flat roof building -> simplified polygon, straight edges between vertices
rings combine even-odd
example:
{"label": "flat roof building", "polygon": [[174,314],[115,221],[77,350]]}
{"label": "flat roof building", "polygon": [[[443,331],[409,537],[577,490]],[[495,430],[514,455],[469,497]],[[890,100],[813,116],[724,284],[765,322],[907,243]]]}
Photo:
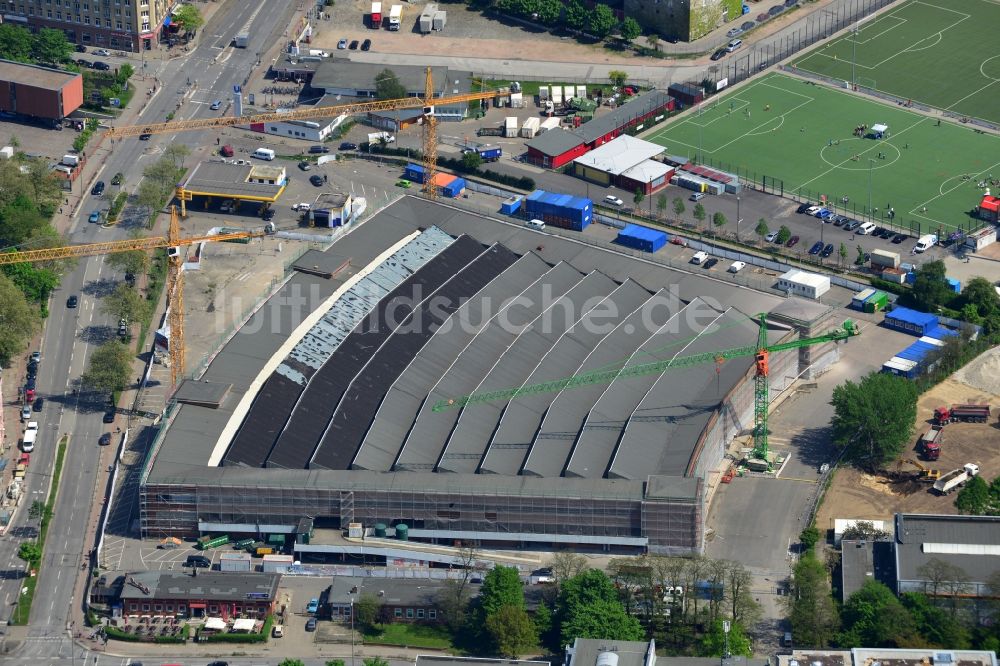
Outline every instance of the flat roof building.
{"label": "flat roof building", "polygon": [[666,187],[675,168],[653,159],[666,151],[662,146],[627,135],[622,135],[574,160],[574,173],[581,178],[606,186],[614,184],[628,191],[641,190],[646,196]]}
{"label": "flat roof building", "polygon": [[28,117],[46,119],[58,122],[76,111],[83,104],[83,79],[81,74],[45,67],[4,60],[0,60],[0,111]]}
{"label": "flat roof building", "polygon": [[196,165],[178,186],[178,197],[185,202],[193,201],[195,197],[205,197],[206,207],[214,198],[233,199],[240,201],[248,201],[274,203],[287,187],[287,174],[284,167],[259,164],[242,165],[219,161],[208,161]]}
{"label": "flat roof building", "polygon": [[228,618],[240,615],[262,618],[273,613],[280,575],[268,573],[251,573],[229,574],[195,569],[196,574],[172,571],[145,571],[126,574],[120,597],[123,615],[175,615],[187,617],[217,617]]}

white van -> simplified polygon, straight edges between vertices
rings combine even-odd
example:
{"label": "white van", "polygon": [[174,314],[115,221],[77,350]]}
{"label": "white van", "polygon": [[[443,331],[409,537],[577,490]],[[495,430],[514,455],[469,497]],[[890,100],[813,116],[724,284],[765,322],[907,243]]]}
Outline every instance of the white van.
{"label": "white van", "polygon": [[259,148],[251,155],[255,158],[269,161],[274,160],[276,155],[274,150],[265,148]]}
{"label": "white van", "polygon": [[871,233],[876,227],[875,223],[869,222],[865,222],[857,227],[855,232],[860,235],[867,235]]}
{"label": "white van", "polygon": [[700,251],[691,257],[690,263],[697,265],[700,265],[707,261],[709,256],[705,251]]}
{"label": "white van", "polygon": [[742,46],[742,40],[738,39],[734,39],[729,42],[726,48],[727,52],[731,53],[733,52]]}
{"label": "white van", "polygon": [[23,452],[28,453],[33,452],[38,430],[38,423],[33,421],[27,424],[26,430],[23,436],[21,447]]}
{"label": "white van", "polygon": [[913,253],[923,253],[931,247],[937,244],[938,240],[937,236],[933,234],[928,234],[920,237],[915,245],[913,249]]}
{"label": "white van", "polygon": [[544,221],[537,219],[532,219],[525,222],[525,226],[532,229],[538,230],[542,230],[546,227]]}

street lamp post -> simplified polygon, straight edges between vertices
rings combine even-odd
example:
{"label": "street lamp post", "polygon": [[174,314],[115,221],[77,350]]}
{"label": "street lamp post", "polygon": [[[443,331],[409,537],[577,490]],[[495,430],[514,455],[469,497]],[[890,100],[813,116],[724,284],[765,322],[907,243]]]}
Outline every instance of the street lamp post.
{"label": "street lamp post", "polygon": [[736,228],[736,240],[738,241],[740,240],[739,227],[742,220],[740,213],[740,203],[741,199],[738,195],[736,198],[737,205]]}
{"label": "street lamp post", "polygon": [[873,217],[872,201],[872,179],[873,167],[875,163],[875,159],[869,158],[869,162],[870,164],[869,168],[868,197],[868,213],[871,220],[874,216]]}
{"label": "street lamp post", "polygon": [[857,26],[856,24],[852,34],[852,91],[856,86],[856,51],[858,32]]}
{"label": "street lamp post", "polygon": [[354,613],[353,609],[354,601],[354,597],[352,594],[350,597],[350,608],[351,630],[351,666],[354,666],[355,660],[355,645],[354,622]]}

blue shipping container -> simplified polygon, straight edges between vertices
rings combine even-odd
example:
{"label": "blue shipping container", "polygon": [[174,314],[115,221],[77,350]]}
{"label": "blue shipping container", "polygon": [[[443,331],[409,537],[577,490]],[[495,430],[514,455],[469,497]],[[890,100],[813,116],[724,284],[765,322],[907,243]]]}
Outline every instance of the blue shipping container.
{"label": "blue shipping container", "polygon": [[654,252],[666,245],[668,238],[666,233],[638,225],[634,224],[628,224],[618,235],[615,242],[624,246],[647,252]]}
{"label": "blue shipping container", "polygon": [[939,340],[943,340],[947,337],[959,335],[957,331],[956,331],[939,325],[925,332],[925,336]]}
{"label": "blue shipping container", "polygon": [[455,178],[452,182],[440,188],[443,195],[450,198],[455,198],[461,195],[466,186],[466,181],[462,178]]}
{"label": "blue shipping container", "polygon": [[477,151],[483,161],[498,161],[502,155],[502,149],[499,147],[485,147],[477,150]]}
{"label": "blue shipping container", "polygon": [[884,326],[914,335],[923,336],[938,325],[938,318],[934,315],[900,307],[897,307],[885,315]]}
{"label": "blue shipping container", "polygon": [[514,215],[520,208],[523,200],[520,196],[503,202],[502,201],[500,210],[501,214],[510,215]]}
{"label": "blue shipping container", "polygon": [[961,283],[958,279],[945,277],[951,289],[956,293],[961,293]]}
{"label": "blue shipping container", "polygon": [[411,163],[405,167],[404,177],[408,180],[418,183],[424,183],[424,170],[423,166]]}

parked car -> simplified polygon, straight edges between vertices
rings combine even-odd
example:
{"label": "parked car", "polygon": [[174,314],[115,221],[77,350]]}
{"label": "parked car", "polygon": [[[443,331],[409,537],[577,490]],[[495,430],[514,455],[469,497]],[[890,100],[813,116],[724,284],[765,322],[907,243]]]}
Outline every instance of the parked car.
{"label": "parked car", "polygon": [[870,235],[874,237],[881,237],[882,233],[886,230],[882,227],[877,226],[872,230],[870,231]]}
{"label": "parked car", "polygon": [[307,605],[306,612],[309,613],[316,613],[318,610],[319,601],[318,598],[311,598]]}
{"label": "parked car", "polygon": [[812,205],[805,210],[805,214],[813,216],[822,208],[820,206]]}
{"label": "parked car", "polygon": [[214,100],[210,106],[210,110],[218,110],[220,109],[222,105],[222,101],[220,100]]}
{"label": "parked car", "polygon": [[696,252],[691,258],[689,262],[697,265],[701,265],[706,262],[709,258],[708,253],[703,251]]}
{"label": "parked car", "polygon": [[754,22],[752,21],[746,21],[740,26],[743,31],[746,31],[751,30],[754,26]]}
{"label": "parked car", "polygon": [[307,632],[311,632],[315,631],[317,626],[317,622],[316,618],[309,618],[305,625],[305,629]]}
{"label": "parked car", "polygon": [[75,61],[78,66],[82,68],[92,68],[92,62],[88,60],[80,58]]}
{"label": "parked car", "polygon": [[824,246],[823,242],[817,240],[810,248],[808,252],[810,255],[814,255],[818,254],[823,250]]}
{"label": "parked car", "polygon": [[779,235],[779,231],[770,231],[765,237],[765,242],[776,242]]}
{"label": "parked car", "polygon": [[734,261],[728,269],[728,272],[736,274],[746,266],[746,262],[740,261]]}
{"label": "parked car", "polygon": [[66,307],[72,309],[77,308],[78,304],[78,298],[76,295],[72,295],[68,297]]}
{"label": "parked car", "polygon": [[102,217],[100,211],[95,210],[89,215],[88,220],[89,223],[100,223]]}
{"label": "parked car", "polygon": [[106,409],[104,414],[102,418],[103,423],[113,423],[115,419],[116,413],[116,407],[113,405],[109,405]]}
{"label": "parked car", "polygon": [[604,199],[604,203],[617,206],[623,206],[624,204],[623,200],[613,195],[606,195]]}
{"label": "parked car", "polygon": [[361,50],[364,51],[369,51],[372,45],[372,41],[369,39],[365,39],[362,44],[361,46]]}
{"label": "parked car", "polygon": [[830,211],[826,209],[822,209],[817,215],[824,223],[829,223],[833,221],[836,216]]}
{"label": "parked car", "polygon": [[111,432],[106,432],[101,435],[98,442],[99,446],[106,446],[111,444]]}
{"label": "parked car", "polygon": [[93,69],[101,71],[108,71],[112,68],[108,64],[102,61],[95,61],[92,66]]}
{"label": "parked car", "polygon": [[352,40],[349,46],[349,50],[357,50],[359,45],[359,44],[358,40]]}
{"label": "parked car", "polygon": [[308,202],[300,202],[292,206],[292,210],[302,212],[309,211],[312,205]]}
{"label": "parked car", "polygon": [[93,54],[102,57],[109,57],[111,56],[111,52],[106,49],[98,49],[93,52]]}
{"label": "parked car", "polygon": [[317,174],[313,174],[309,179],[311,184],[316,187],[321,187],[324,183],[323,177]]}
{"label": "parked car", "polygon": [[183,566],[199,568],[211,568],[212,565],[211,560],[204,556],[196,555],[188,555]]}
{"label": "parked car", "polygon": [[862,224],[861,222],[856,220],[852,220],[843,226],[844,231],[853,231]]}
{"label": "parked car", "polygon": [[81,53],[85,53],[87,52],[87,48],[85,45],[81,44],[77,44],[75,48],[76,52]]}
{"label": "parked car", "polygon": [[885,239],[890,239],[894,236],[894,232],[889,228],[885,228],[879,235],[880,238]]}
{"label": "parked car", "polygon": [[300,161],[298,164],[298,168],[301,170],[306,171],[310,170],[313,166],[307,161]]}
{"label": "parked car", "polygon": [[104,181],[97,181],[91,191],[91,195],[98,196],[102,195],[105,190],[105,185]]}
{"label": "parked car", "polygon": [[28,421],[31,417],[32,410],[30,404],[23,404],[20,416],[22,421],[24,422]]}
{"label": "parked car", "polygon": [[329,147],[322,145],[314,145],[309,147],[308,152],[311,154],[322,154],[329,153],[330,151]]}
{"label": "parked car", "polygon": [[798,235],[792,235],[789,239],[785,244],[787,248],[793,247],[799,242],[800,238]]}
{"label": "parked car", "polygon": [[346,49],[347,49],[348,43],[348,39],[344,38],[343,38],[338,41],[337,45],[337,49],[341,50]]}
{"label": "parked car", "polygon": [[834,244],[827,244],[820,255],[824,258],[829,257],[834,251]]}
{"label": "parked car", "polygon": [[33,407],[33,411],[38,412],[42,412],[44,405],[44,398],[40,397],[35,400]]}
{"label": "parked car", "polygon": [[837,215],[833,222],[834,226],[840,227],[846,223],[849,222],[849,218],[842,216]]}
{"label": "parked car", "polygon": [[713,53],[710,59],[713,61],[717,61],[725,57],[727,53],[726,49],[720,48]]}
{"label": "parked car", "polygon": [[710,258],[702,264],[702,268],[706,269],[710,269],[714,267],[714,266],[718,264],[718,259],[714,257]]}
{"label": "parked car", "polygon": [[909,238],[908,235],[899,233],[901,234],[897,234],[893,237],[891,242],[894,244],[901,244]]}
{"label": "parked car", "polygon": [[354,143],[350,142],[342,142],[339,146],[339,150],[343,151],[356,150],[358,149],[358,145]]}
{"label": "parked car", "polygon": [[697,192],[692,194],[689,198],[690,201],[696,202],[701,200],[705,197],[705,193],[699,192]]}
{"label": "parked car", "polygon": [[813,204],[806,202],[799,205],[796,210],[797,213],[802,214],[806,212]]}
{"label": "parked car", "polygon": [[30,361],[33,362],[40,362],[41,356],[41,355],[40,351],[33,351],[30,357]]}
{"label": "parked car", "polygon": [[736,37],[738,35],[742,33],[742,30],[738,27],[734,27],[727,31],[726,36],[730,38]]}

